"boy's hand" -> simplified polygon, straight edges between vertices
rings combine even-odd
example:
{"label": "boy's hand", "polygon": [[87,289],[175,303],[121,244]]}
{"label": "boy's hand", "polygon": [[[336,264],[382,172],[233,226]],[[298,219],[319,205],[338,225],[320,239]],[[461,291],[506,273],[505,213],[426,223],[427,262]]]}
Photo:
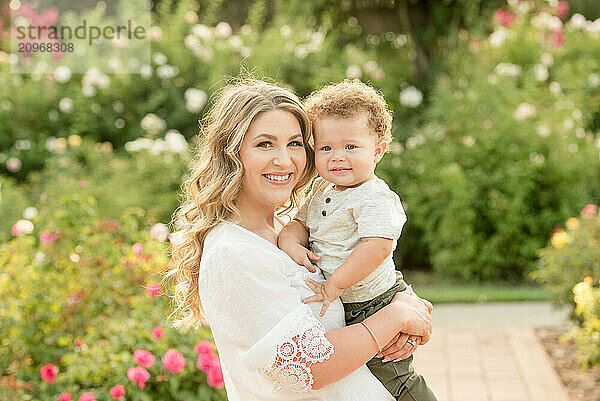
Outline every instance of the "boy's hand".
{"label": "boy's hand", "polygon": [[321,258],[303,246],[297,243],[293,244],[289,244],[281,243],[280,248],[285,252],[298,264],[302,265],[307,268],[310,272],[316,272],[316,269],[312,263],[311,260],[317,261]]}
{"label": "boy's hand", "polygon": [[327,280],[323,283],[319,283],[311,279],[305,281],[309,288],[314,291],[316,295],[314,295],[303,300],[303,303],[308,303],[316,301],[322,301],[323,305],[320,313],[320,317],[323,317],[330,304],[341,295],[344,289],[343,288],[339,288],[332,284],[332,280]]}

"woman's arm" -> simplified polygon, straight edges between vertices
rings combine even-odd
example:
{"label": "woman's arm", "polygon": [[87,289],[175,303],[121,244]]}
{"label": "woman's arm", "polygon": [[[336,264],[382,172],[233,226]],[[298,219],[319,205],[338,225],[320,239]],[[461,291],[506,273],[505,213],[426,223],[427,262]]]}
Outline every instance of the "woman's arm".
{"label": "woman's arm", "polygon": [[[324,334],[334,347],[334,353],[325,361],[312,364],[311,368],[314,381],[312,388],[317,389],[339,380],[357,369],[368,361],[379,351],[378,346],[372,336],[366,328],[359,323],[349,326],[334,330]],[[408,333],[414,335],[429,337],[431,333],[432,323],[428,307],[421,299],[415,296],[397,293],[392,302],[373,315],[365,319],[364,323],[371,329],[379,344],[383,346],[395,337],[398,332]]]}

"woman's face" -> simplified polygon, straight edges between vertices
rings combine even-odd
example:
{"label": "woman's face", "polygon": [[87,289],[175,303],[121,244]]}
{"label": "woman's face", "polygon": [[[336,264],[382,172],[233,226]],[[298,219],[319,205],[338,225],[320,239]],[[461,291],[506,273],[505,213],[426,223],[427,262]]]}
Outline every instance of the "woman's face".
{"label": "woman's face", "polygon": [[292,113],[284,110],[271,110],[259,114],[251,123],[241,145],[240,156],[244,169],[240,200],[246,203],[246,207],[261,209],[266,208],[272,209],[288,201],[305,168],[306,156],[301,128],[298,120]]}

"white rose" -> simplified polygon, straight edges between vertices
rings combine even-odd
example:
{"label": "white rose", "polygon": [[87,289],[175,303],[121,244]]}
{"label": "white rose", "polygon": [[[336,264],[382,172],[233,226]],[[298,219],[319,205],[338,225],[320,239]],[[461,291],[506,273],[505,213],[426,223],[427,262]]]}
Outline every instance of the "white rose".
{"label": "white rose", "polygon": [[23,212],[23,217],[28,220],[32,220],[34,218],[38,215],[38,209],[32,206],[31,207],[27,207]]}
{"label": "white rose", "polygon": [[162,223],[158,223],[154,225],[153,225],[150,230],[150,237],[160,242],[164,242],[169,236],[170,232],[168,226]]}
{"label": "white rose", "polygon": [[212,35],[211,32],[210,28],[205,25],[201,24],[196,24],[192,29],[192,33],[198,37],[205,40],[210,39]]}
{"label": "white rose", "polygon": [[535,106],[525,102],[519,104],[513,115],[516,120],[521,121],[532,117],[536,115],[536,110]]}
{"label": "white rose", "polygon": [[405,88],[401,91],[399,96],[400,102],[403,106],[407,107],[412,108],[418,107],[422,102],[423,98],[423,94],[420,90],[413,86],[408,86],[410,87]]}
{"label": "white rose", "polygon": [[148,113],[141,121],[140,124],[141,128],[147,132],[152,135],[156,135],[165,130],[167,126],[166,121],[152,113]]}
{"label": "white rose", "polygon": [[215,32],[215,36],[218,38],[224,39],[230,37],[233,32],[233,31],[229,23],[223,21],[216,24],[214,32]]}
{"label": "white rose", "polygon": [[165,136],[165,142],[168,146],[171,151],[177,153],[185,153],[188,149],[188,143],[183,135],[179,131],[172,129],[167,132]]}
{"label": "white rose", "polygon": [[360,66],[353,64],[349,66],[348,66],[346,70],[346,76],[351,79],[360,79],[362,75],[362,71],[360,67]]}
{"label": "white rose", "polygon": [[72,74],[70,69],[66,66],[58,66],[54,71],[54,76],[57,82],[61,83],[65,83],[69,81],[71,77]]}
{"label": "white rose", "polygon": [[22,234],[30,234],[34,231],[34,226],[32,222],[28,220],[19,220],[15,223],[17,231]]}
{"label": "white rose", "polygon": [[537,81],[538,81],[542,82],[547,80],[549,75],[547,68],[543,65],[542,64],[538,64],[534,66],[534,75]]}
{"label": "white rose", "polygon": [[511,77],[515,77],[520,75],[522,70],[521,66],[509,63],[500,63],[495,67],[494,71],[497,75],[502,76]]}
{"label": "white rose", "polygon": [[64,97],[66,98],[62,98],[59,102],[58,107],[60,111],[66,114],[71,113],[73,109],[73,100],[70,98]]}
{"label": "white rose", "polygon": [[186,109],[191,113],[196,113],[200,111],[205,105],[207,100],[207,96],[205,92],[201,90],[193,88],[188,88],[184,94],[186,102]]}

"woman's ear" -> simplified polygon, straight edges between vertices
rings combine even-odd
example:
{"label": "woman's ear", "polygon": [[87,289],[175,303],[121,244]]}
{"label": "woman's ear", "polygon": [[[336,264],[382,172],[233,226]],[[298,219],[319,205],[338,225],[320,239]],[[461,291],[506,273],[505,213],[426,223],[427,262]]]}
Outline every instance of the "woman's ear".
{"label": "woman's ear", "polygon": [[378,163],[384,155],[387,148],[387,144],[385,141],[381,141],[376,145],[375,152],[375,162]]}

